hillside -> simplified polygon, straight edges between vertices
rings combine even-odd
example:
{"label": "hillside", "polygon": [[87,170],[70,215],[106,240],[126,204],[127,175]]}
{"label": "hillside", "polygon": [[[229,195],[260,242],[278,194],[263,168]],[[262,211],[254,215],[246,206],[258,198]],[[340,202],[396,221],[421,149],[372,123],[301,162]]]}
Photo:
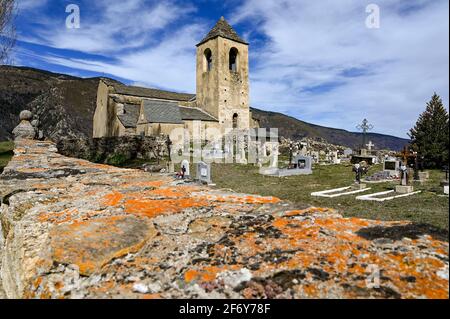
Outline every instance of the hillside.
{"label": "hillside", "polygon": [[[271,127],[279,129],[279,135],[288,138],[295,140],[306,137],[315,138],[321,138],[332,144],[347,146],[355,149],[359,148],[362,142],[362,134],[348,131],[341,129],[332,128],[311,124],[283,114],[274,112],[270,112],[252,108],[253,116],[259,120],[262,127]],[[410,141],[393,136],[374,133],[367,133],[367,141],[371,140],[375,145],[377,149],[383,149],[400,150]]]}
{"label": "hillside", "polygon": [[[98,78],[90,78],[86,79],[24,67],[0,66],[0,141],[11,139],[11,132],[17,123],[20,110],[28,109],[38,116],[40,121],[40,127],[43,131],[45,136],[55,140],[62,136],[79,137],[90,137],[92,133],[92,120],[95,109]],[[353,147],[357,147],[361,142],[361,135],[343,130],[323,127],[307,123],[282,114],[253,109],[254,116],[259,119],[263,127],[277,127],[281,136],[294,139],[305,137],[322,138],[330,143]],[[378,148],[401,149],[408,141],[404,139],[380,134],[370,134],[369,137]]]}
{"label": "hillside", "polygon": [[78,136],[87,137],[92,134],[92,120],[95,109],[98,78],[83,79],[61,74],[57,74],[36,69],[4,66],[0,66],[0,141],[12,138],[11,132],[18,122],[18,116],[21,110],[28,109],[38,116],[40,121],[40,127],[46,137],[56,140],[61,136]]}

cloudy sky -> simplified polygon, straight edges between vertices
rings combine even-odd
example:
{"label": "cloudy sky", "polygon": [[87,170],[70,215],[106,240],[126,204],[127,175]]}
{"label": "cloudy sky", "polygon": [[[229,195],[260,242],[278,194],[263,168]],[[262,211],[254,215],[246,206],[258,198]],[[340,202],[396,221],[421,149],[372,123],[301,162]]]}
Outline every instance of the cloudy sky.
{"label": "cloudy sky", "polygon": [[[19,0],[18,29],[18,44],[14,52],[14,63],[83,77],[108,76],[132,84],[184,92],[195,93],[195,46],[223,15],[250,44],[251,103],[253,107],[284,113],[308,122],[355,131],[355,126],[366,117],[373,125],[376,132],[405,137],[435,90],[441,96],[447,109],[449,100],[449,0],[196,0],[192,1],[170,0],[155,1],[151,0]],[[79,5],[80,12],[80,29],[66,28],[66,7],[71,4]],[[366,21],[371,12],[365,12],[370,3],[376,4],[380,10],[380,28],[367,28]]]}

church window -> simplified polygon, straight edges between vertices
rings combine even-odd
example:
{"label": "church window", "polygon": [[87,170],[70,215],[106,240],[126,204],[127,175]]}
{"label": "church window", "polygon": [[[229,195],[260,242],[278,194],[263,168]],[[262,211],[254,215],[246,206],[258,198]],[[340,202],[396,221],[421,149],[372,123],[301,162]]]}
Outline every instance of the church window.
{"label": "church window", "polygon": [[238,66],[238,50],[235,48],[231,48],[229,54],[229,70],[235,72],[237,72]]}
{"label": "church window", "polygon": [[213,62],[212,57],[212,53],[210,49],[206,49],[204,53],[205,67],[205,71],[210,71],[212,68],[212,64]]}
{"label": "church window", "polygon": [[234,129],[238,127],[238,115],[236,112],[233,116],[233,127]]}

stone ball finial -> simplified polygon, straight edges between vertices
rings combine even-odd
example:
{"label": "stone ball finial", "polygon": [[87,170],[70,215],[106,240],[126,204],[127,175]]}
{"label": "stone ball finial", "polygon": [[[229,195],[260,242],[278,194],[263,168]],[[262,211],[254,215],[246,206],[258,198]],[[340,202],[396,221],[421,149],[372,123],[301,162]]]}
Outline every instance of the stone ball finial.
{"label": "stone ball finial", "polygon": [[21,121],[28,121],[32,120],[33,116],[32,112],[27,110],[23,110],[20,114],[19,117]]}
{"label": "stone ball finial", "polygon": [[19,115],[20,121],[19,125],[12,132],[16,140],[17,139],[34,139],[36,134],[36,130],[35,129],[30,122],[31,118],[33,117],[31,112],[27,110],[23,110]]}

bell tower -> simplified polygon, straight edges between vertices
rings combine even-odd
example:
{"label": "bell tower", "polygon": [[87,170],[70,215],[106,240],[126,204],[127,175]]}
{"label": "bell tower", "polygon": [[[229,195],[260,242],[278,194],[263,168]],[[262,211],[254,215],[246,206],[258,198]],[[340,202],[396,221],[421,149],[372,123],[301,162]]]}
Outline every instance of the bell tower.
{"label": "bell tower", "polygon": [[249,94],[249,80],[248,43],[241,39],[238,35],[222,16],[214,27],[197,46],[196,71],[196,82],[197,106],[204,110],[218,119],[222,129],[229,128],[248,129],[250,125]]}

